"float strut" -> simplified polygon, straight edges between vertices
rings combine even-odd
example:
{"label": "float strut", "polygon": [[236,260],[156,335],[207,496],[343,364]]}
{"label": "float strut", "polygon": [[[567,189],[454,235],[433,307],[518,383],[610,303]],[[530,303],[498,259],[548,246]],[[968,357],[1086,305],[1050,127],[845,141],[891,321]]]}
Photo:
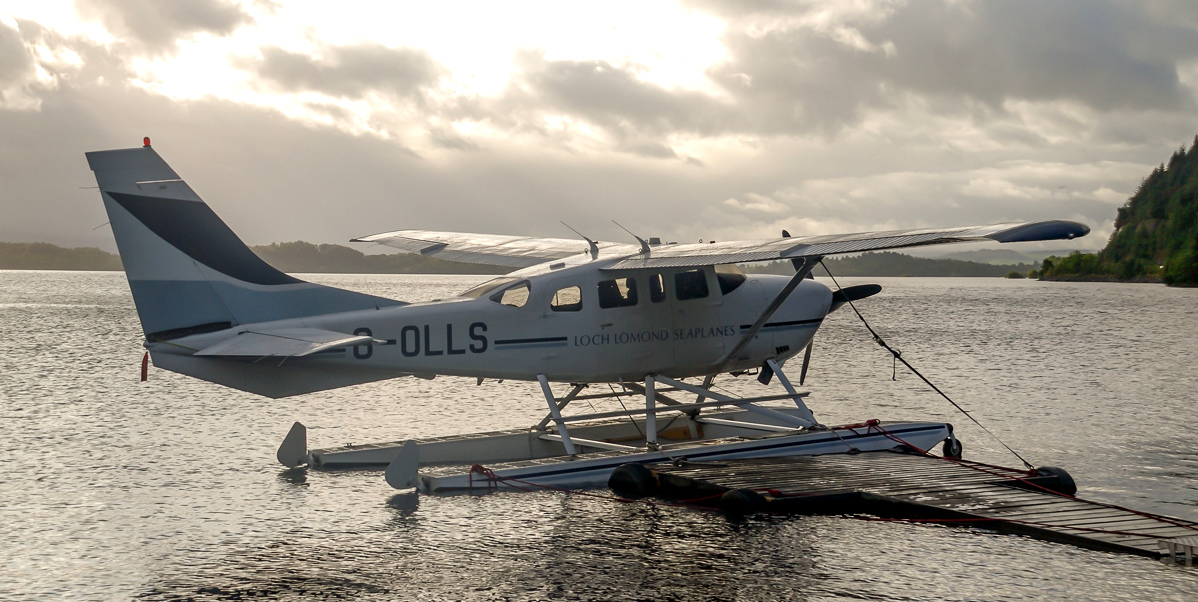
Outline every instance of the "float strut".
{"label": "float strut", "polygon": [[647,412],[645,426],[645,436],[647,447],[652,449],[657,447],[657,436],[655,402],[655,376],[651,374],[645,376],[645,399]]}
{"label": "float strut", "polygon": [[[557,405],[559,412],[567,406],[582,390],[586,388],[587,384],[576,384],[572,389]],[[543,430],[554,417],[552,411],[536,425],[533,430]]]}
{"label": "float strut", "polygon": [[791,395],[794,402],[802,413],[802,417],[813,425],[819,425],[809,408],[805,404],[800,396],[784,373],[774,359],[772,358],[766,360],[766,364],[778,378],[780,382],[789,394]]}
{"label": "float strut", "polygon": [[556,424],[558,432],[561,437],[566,453],[572,456],[576,454],[576,450],[570,437],[569,431],[564,422],[556,399],[550,387],[546,376],[538,373],[537,377],[549,407],[551,416]]}

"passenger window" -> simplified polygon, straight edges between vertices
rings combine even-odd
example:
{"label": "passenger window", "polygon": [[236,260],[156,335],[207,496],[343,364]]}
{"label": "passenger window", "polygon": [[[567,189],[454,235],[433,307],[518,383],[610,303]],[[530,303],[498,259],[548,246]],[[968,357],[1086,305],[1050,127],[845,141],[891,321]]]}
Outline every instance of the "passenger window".
{"label": "passenger window", "polygon": [[708,296],[708,290],[706,276],[702,269],[698,269],[675,273],[675,291],[677,300],[686,300],[704,298]]}
{"label": "passenger window", "polygon": [[530,292],[530,284],[527,280],[519,283],[491,296],[490,299],[501,304],[516,307],[522,307],[527,303]]}
{"label": "passenger window", "polygon": [[635,306],[637,302],[636,280],[632,278],[619,278],[598,282],[598,290],[599,304],[601,308],[607,308]]}
{"label": "passenger window", "polygon": [[652,303],[657,303],[665,300],[666,296],[664,288],[664,279],[661,273],[656,274],[652,274],[649,280],[650,296]]}
{"label": "passenger window", "polygon": [[739,267],[734,264],[715,265],[715,272],[723,295],[727,295],[738,288],[742,284],[746,281],[746,277]]}
{"label": "passenger window", "polygon": [[557,290],[551,301],[551,307],[552,311],[580,311],[582,308],[581,289],[577,286],[572,286]]}

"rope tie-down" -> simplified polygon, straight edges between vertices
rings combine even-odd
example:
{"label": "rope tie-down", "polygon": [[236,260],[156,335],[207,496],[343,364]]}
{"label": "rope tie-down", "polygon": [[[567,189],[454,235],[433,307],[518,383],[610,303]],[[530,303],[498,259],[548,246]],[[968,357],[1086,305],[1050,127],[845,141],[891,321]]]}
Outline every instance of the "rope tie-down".
{"label": "rope tie-down", "polygon": [[[873,329],[865,318],[856,308],[851,299],[846,299],[848,304],[869,332],[876,343],[892,355],[893,361],[900,362],[954,407],[978,426],[1022,462],[1027,469],[1031,470],[1035,467],[1004,442],[996,435],[981,423],[966,410],[946,394],[915,368],[912,364],[902,357],[901,352],[889,346],[885,340]],[[821,259],[820,263],[827,272],[839,291],[841,287]]]}

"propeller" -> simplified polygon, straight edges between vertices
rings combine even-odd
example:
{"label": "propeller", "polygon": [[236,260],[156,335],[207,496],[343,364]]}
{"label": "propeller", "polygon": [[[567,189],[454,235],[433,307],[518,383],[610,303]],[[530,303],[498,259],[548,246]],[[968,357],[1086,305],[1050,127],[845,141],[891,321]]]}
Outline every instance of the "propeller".
{"label": "propeller", "polygon": [[866,298],[875,295],[881,291],[881,286],[876,284],[863,284],[840,289],[834,292],[832,296],[832,302],[828,312],[831,313],[846,303]]}
{"label": "propeller", "polygon": [[801,387],[804,383],[808,369],[812,353],[813,339],[806,348],[801,368],[799,382]]}
{"label": "propeller", "polygon": [[[862,299],[876,294],[881,291],[881,286],[876,284],[864,284],[841,289],[834,292],[828,313],[834,311],[847,302]],[[807,346],[804,353],[799,379],[800,386],[804,384],[810,363],[814,341],[813,339]]]}

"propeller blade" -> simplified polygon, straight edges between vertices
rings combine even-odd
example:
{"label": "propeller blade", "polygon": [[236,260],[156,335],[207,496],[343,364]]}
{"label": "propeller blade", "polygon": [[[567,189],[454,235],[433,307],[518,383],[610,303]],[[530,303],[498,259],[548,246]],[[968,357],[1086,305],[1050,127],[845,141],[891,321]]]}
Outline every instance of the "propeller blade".
{"label": "propeller blade", "polygon": [[855,301],[875,295],[881,291],[881,286],[876,284],[863,284],[844,288],[833,292],[832,301],[829,311],[830,313],[849,301]]}
{"label": "propeller blade", "polygon": [[813,339],[807,347],[805,351],[800,374],[799,383],[801,387],[804,383],[808,369],[812,353]]}

